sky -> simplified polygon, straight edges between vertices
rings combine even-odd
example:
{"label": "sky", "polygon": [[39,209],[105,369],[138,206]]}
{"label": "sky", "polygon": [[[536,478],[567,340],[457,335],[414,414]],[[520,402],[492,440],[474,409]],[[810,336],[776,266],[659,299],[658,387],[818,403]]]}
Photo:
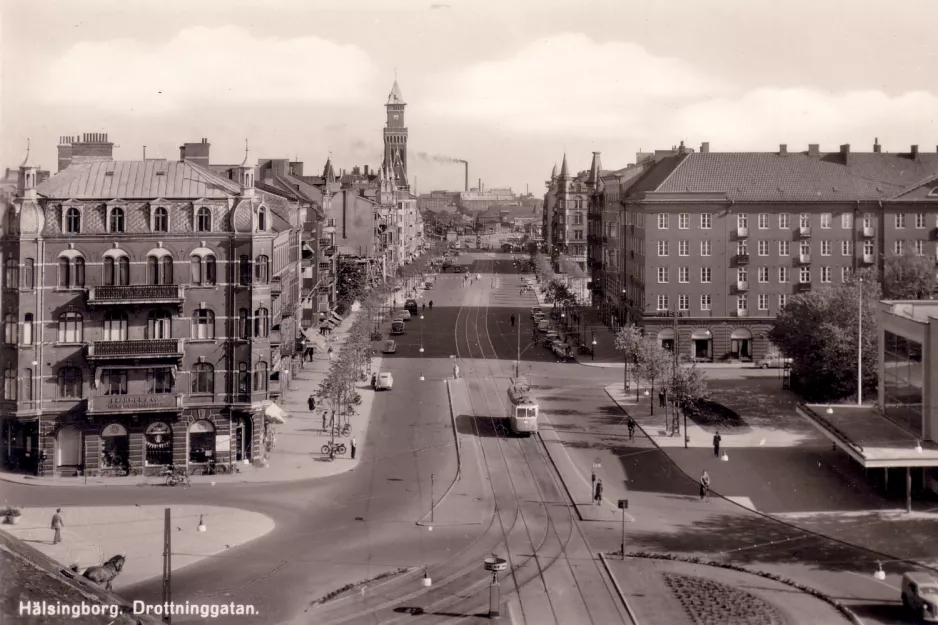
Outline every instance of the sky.
{"label": "sky", "polygon": [[178,158],[181,143],[209,138],[213,163],[241,163],[247,138],[251,158],[299,158],[308,174],[319,174],[330,153],[336,169],[380,164],[386,100],[396,75],[408,108],[410,182],[417,192],[463,188],[464,169],[450,159],[469,160],[471,186],[502,187],[543,195],[552,166],[567,154],[571,170],[589,169],[592,151],[600,151],[606,170],[634,163],[636,152],[709,142],[712,151],[775,151],[782,142],[797,151],[817,142],[825,152],[848,142],[854,151],[870,151],[876,137],[886,151],[902,152],[917,143],[924,152],[938,149],[938,3],[931,0],[868,1],[864,0],[671,0],[667,2],[616,0],[159,0],[1,0],[0,5],[0,166],[18,166],[29,138],[34,161],[55,172],[58,137],[104,131],[115,144],[115,159],[139,160],[146,145],[148,157]]}

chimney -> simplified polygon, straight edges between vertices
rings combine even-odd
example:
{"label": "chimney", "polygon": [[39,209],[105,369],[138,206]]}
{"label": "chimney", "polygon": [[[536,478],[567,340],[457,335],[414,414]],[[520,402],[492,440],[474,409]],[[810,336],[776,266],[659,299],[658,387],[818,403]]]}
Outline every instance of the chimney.
{"label": "chimney", "polygon": [[72,160],[72,144],[76,138],[71,136],[61,136],[57,147],[58,153],[58,167],[57,171],[61,171],[69,166]]}
{"label": "chimney", "polygon": [[808,156],[820,156],[819,144],[808,144]]}
{"label": "chimney", "polygon": [[788,154],[787,148],[787,144],[780,144],[779,149],[779,155],[782,156],[787,156]]}
{"label": "chimney", "polygon": [[465,183],[464,181],[465,188],[465,192],[469,192],[469,176],[468,161],[463,161],[465,169]]}
{"label": "chimney", "polygon": [[678,153],[679,155],[683,155],[687,152],[686,151],[683,140],[682,140],[678,148]]}
{"label": "chimney", "polygon": [[367,165],[364,165],[364,174],[366,178],[369,176],[369,165],[365,164]]}
{"label": "chimney", "polygon": [[919,150],[919,146],[917,145],[912,145],[911,148],[911,158],[914,160],[918,160]]}
{"label": "chimney", "polygon": [[480,177],[478,180],[478,185],[477,190],[480,194],[482,190],[482,182]]}
{"label": "chimney", "polygon": [[701,145],[700,149],[700,153],[704,154],[708,154],[710,145],[709,142],[702,142]]}
{"label": "chimney", "polygon": [[180,161],[188,161],[207,169],[209,168],[210,146],[206,138],[201,138],[199,142],[188,142],[180,147]]}
{"label": "chimney", "polygon": [[80,140],[76,137],[66,137],[70,146],[70,153],[67,164],[63,166],[63,151],[60,145],[59,156],[59,164],[60,170],[71,164],[76,164],[100,161],[113,161],[113,143],[108,141],[108,135],[104,133],[83,133]]}
{"label": "chimney", "polygon": [[874,139],[873,152],[876,153],[881,153],[881,145],[878,141],[878,137]]}
{"label": "chimney", "polygon": [[849,165],[850,159],[850,144],[844,144],[840,146],[840,154],[842,155],[843,159],[845,165]]}

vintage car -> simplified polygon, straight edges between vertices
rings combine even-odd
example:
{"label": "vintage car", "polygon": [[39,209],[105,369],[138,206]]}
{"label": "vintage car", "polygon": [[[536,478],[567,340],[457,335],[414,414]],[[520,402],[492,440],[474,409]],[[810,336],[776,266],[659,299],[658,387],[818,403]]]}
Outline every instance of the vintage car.
{"label": "vintage car", "polygon": [[400,312],[400,319],[404,321],[410,321],[412,317],[411,313],[407,310],[406,309]]}
{"label": "vintage car", "polygon": [[375,390],[391,390],[393,386],[393,375],[389,372],[380,372],[377,376],[375,386]]}
{"label": "vintage car", "polygon": [[396,342],[393,340],[387,340],[384,344],[382,351],[382,353],[387,354],[392,354],[396,352]]}
{"label": "vintage car", "polygon": [[537,322],[537,329],[539,332],[546,333],[549,331],[549,322],[545,319],[544,319]]}
{"label": "vintage car", "polygon": [[766,369],[771,368],[790,368],[794,360],[790,358],[784,358],[777,354],[771,355],[756,361],[755,366],[758,368]]}
{"label": "vintage car", "polygon": [[563,342],[555,341],[551,347],[552,352],[559,360],[566,361],[573,360],[574,356],[572,347],[568,344]]}
{"label": "vintage car", "polygon": [[902,582],[901,597],[903,605],[913,613],[916,617],[929,622],[938,622],[938,579],[928,573],[912,572],[906,572],[903,576]]}

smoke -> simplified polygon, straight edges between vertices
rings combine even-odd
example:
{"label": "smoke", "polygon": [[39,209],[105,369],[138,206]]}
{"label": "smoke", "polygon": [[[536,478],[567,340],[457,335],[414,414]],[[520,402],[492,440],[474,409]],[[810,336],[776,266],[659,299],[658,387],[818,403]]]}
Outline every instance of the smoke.
{"label": "smoke", "polygon": [[417,157],[424,161],[430,161],[440,163],[455,163],[464,164],[468,162],[464,160],[444,155],[432,155],[425,152],[418,152]]}

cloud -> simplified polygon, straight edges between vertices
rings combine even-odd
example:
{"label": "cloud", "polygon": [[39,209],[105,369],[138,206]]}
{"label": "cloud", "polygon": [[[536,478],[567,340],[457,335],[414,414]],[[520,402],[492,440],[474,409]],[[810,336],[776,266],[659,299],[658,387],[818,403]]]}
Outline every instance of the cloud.
{"label": "cloud", "polygon": [[757,85],[747,86],[731,84],[681,59],[655,55],[631,42],[597,42],[582,34],[561,34],[524,46],[511,57],[472,65],[443,79],[445,85],[435,91],[441,95],[427,103],[427,111],[439,117],[495,126],[505,131],[566,141],[573,138],[605,144],[626,141],[636,146],[668,146],[681,138],[711,140],[726,149],[768,149],[776,143],[842,143],[869,135],[870,144],[875,135],[899,142],[935,139],[938,93],[920,92],[890,95],[875,90],[832,93],[800,86]]}
{"label": "cloud", "polygon": [[171,40],[150,44],[128,39],[78,43],[53,62],[38,81],[39,97],[50,104],[61,104],[65,96],[71,105],[83,105],[112,111],[157,114],[172,113],[194,105],[213,105],[220,102],[230,105],[259,105],[288,102],[336,105],[358,104],[370,98],[369,87],[377,76],[377,69],[365,52],[353,45],[342,45],[315,37],[292,38],[256,37],[246,29],[233,26],[195,27],[182,30]]}

